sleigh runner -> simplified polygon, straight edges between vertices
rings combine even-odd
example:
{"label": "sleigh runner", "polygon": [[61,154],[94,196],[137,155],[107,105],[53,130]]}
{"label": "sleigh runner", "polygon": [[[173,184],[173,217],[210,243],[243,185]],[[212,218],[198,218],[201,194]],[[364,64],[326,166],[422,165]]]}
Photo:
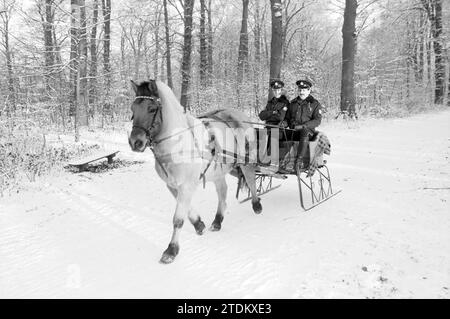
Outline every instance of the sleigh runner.
{"label": "sleigh runner", "polygon": [[[300,168],[300,163],[296,163],[296,157],[298,150],[298,142],[292,141],[286,141],[280,142],[279,151],[279,161],[272,162],[258,158],[258,167],[256,171],[256,183],[258,196],[262,195],[279,188],[281,184],[274,185],[274,179],[282,180],[287,179],[289,175],[295,175],[297,178],[300,204],[305,212],[326,201],[341,191],[333,191],[330,172],[326,164],[328,162],[323,159],[324,154],[330,155],[330,144],[326,135],[321,132],[317,132],[310,141],[308,147],[309,148],[308,157],[304,159],[306,168]],[[250,199],[250,192],[244,181],[244,177],[238,171],[238,184],[236,194],[237,200],[242,195],[246,196],[241,203]],[[260,138],[262,134],[258,134],[258,154],[265,153],[268,158],[269,146],[267,139]],[[260,133],[265,129],[255,129]],[[262,147],[266,149],[260,153]]]}
{"label": "sleigh runner", "polygon": [[[290,129],[283,129],[277,126],[269,126],[277,129],[271,134],[267,134],[267,124],[265,128],[255,128],[257,155],[250,156],[248,144],[245,149],[237,152],[236,147],[239,143],[234,144],[234,149],[226,149],[217,144],[211,145],[209,150],[201,156],[207,158],[207,153],[211,152],[209,164],[200,176],[200,180],[204,177],[211,165],[215,166],[224,164],[245,165],[256,164],[255,175],[255,184],[257,197],[263,195],[280,187],[275,180],[285,180],[292,174],[297,177],[300,205],[306,212],[341,192],[333,190],[330,173],[323,155],[330,155],[331,146],[326,134],[317,131],[312,137],[308,145],[309,151],[304,159],[303,168],[299,168],[300,164],[296,160],[299,146],[299,142],[287,139],[271,145],[270,141],[278,141],[280,133],[286,138]],[[245,196],[240,202],[245,202],[253,198],[251,190],[247,186],[244,175],[239,166],[229,172],[238,179],[237,183],[236,198]],[[208,116],[199,116],[203,120],[212,120],[227,123],[225,120],[215,119],[209,113]],[[273,156],[271,147],[277,149],[277,154]],[[248,122],[253,125],[264,125],[260,123]],[[213,136],[209,138],[214,141]]]}

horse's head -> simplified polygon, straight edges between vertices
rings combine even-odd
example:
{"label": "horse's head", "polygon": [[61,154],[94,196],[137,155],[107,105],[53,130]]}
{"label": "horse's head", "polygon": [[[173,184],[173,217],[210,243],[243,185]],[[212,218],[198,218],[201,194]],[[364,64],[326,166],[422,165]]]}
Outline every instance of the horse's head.
{"label": "horse's head", "polygon": [[155,140],[156,136],[160,133],[162,126],[162,122],[161,101],[158,93],[158,89],[154,80],[148,82],[146,81],[137,84],[131,80],[132,87],[136,94],[136,96],[131,106],[133,126],[131,134],[129,138],[129,143],[132,150],[138,152],[143,152],[147,146],[152,144]]}

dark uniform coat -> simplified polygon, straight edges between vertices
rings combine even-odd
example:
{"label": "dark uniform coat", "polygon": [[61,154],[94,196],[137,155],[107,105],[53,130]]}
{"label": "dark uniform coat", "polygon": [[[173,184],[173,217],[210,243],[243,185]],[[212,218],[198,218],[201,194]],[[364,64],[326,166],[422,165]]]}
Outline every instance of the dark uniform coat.
{"label": "dark uniform coat", "polygon": [[286,111],[283,110],[284,107],[289,108],[289,102],[285,95],[281,95],[280,98],[273,97],[271,100],[269,100],[264,110],[259,113],[259,118],[264,121],[268,124],[275,125],[279,125],[281,121],[285,120]]}
{"label": "dark uniform coat", "polygon": [[314,132],[316,127],[320,125],[322,117],[321,112],[321,105],[313,96],[309,95],[305,100],[302,100],[298,97],[292,100],[289,105],[288,111],[286,114],[286,119],[291,129],[294,129],[296,125],[305,125],[307,129],[308,129]]}

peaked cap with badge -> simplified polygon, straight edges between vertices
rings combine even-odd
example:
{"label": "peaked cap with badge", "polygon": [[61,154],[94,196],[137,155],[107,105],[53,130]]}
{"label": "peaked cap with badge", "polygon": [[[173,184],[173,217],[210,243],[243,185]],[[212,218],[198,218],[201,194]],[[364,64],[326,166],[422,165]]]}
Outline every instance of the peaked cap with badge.
{"label": "peaked cap with badge", "polygon": [[[289,101],[283,93],[278,99],[274,96],[268,101],[266,106],[264,110],[259,113],[259,118],[264,121],[268,124],[274,125],[278,125],[284,121],[285,115],[288,109]],[[273,89],[280,89],[284,87],[284,82],[280,80],[274,80],[270,82],[270,87]]]}
{"label": "peaked cap with badge", "polygon": [[297,84],[298,88],[303,88],[310,89],[312,87],[312,83],[310,81],[306,80],[299,80],[297,81],[296,82],[296,86]]}
{"label": "peaked cap with badge", "polygon": [[[302,125],[306,128],[314,132],[316,127],[320,125],[322,116],[321,105],[311,94],[304,101],[298,96],[291,101],[290,103],[288,112],[286,114],[286,119],[288,120],[289,126],[293,129],[298,125]],[[302,79],[295,82],[299,89],[309,89],[312,87],[312,83],[307,80]]]}
{"label": "peaked cap with badge", "polygon": [[284,82],[280,80],[275,80],[270,82],[270,87],[273,89],[279,89],[284,87]]}

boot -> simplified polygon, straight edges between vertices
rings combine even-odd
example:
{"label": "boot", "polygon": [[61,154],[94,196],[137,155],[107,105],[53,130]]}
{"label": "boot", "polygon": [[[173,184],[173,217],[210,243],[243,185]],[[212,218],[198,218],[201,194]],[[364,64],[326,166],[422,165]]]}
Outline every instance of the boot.
{"label": "boot", "polygon": [[306,140],[300,141],[298,154],[295,163],[295,168],[304,171],[302,170],[306,170],[308,167],[308,163],[306,163],[306,156],[308,149],[308,143],[309,143],[308,139],[304,139]]}

